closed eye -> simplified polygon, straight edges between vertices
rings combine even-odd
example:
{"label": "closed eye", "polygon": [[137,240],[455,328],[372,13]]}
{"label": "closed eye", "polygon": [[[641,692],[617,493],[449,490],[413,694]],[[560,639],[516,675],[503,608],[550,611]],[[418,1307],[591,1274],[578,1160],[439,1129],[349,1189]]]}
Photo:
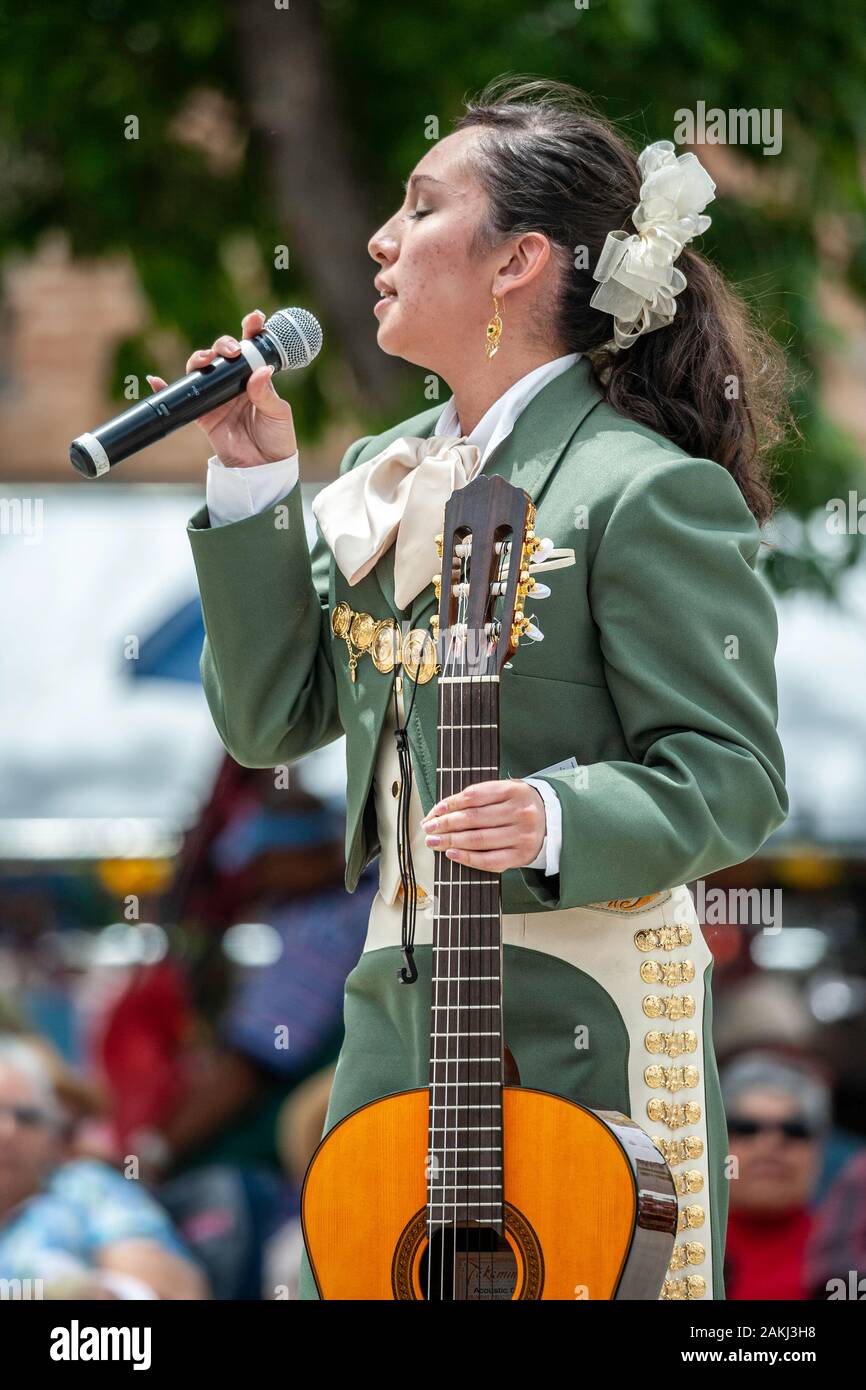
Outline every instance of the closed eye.
{"label": "closed eye", "polygon": [[431,213],[433,209],[419,209],[414,212],[407,215],[413,219],[419,219]]}

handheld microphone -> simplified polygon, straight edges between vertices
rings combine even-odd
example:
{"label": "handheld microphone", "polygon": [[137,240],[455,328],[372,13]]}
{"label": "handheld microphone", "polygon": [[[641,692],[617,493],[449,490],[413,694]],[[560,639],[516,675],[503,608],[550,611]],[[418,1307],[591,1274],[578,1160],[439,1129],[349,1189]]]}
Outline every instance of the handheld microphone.
{"label": "handheld microphone", "polygon": [[308,365],[321,349],[323,337],[321,326],[312,314],[296,307],[276,311],[253,338],[240,340],[240,354],[232,359],[218,356],[205,367],[193,371],[90,432],[86,432],[72,441],[69,452],[72,465],[87,478],[99,477],[121,461],[242,393],[252,372],[263,365],[274,366],[276,371],[297,369]]}

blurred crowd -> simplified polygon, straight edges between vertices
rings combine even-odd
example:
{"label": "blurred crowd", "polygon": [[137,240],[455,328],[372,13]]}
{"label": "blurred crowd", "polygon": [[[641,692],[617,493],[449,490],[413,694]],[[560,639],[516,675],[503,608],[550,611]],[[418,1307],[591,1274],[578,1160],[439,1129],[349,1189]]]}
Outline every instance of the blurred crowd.
{"label": "blurred crowd", "polygon": [[[0,939],[0,1277],[18,1298],[275,1300],[296,1297],[301,1248],[300,1191],[306,1168],[321,1135],[335,1061],[341,1044],[343,982],[361,953],[377,877],[372,864],[351,896],[343,888],[343,817],[309,792],[275,790],[273,773],[244,770],[226,758],[209,804],[187,839],[170,892],[156,906],[167,929],[133,922],[107,931],[111,941],[138,939],[140,950],[108,949],[81,968],[48,963],[36,935],[30,955]],[[731,989],[716,1024],[729,1138],[730,1211],[725,1266],[727,1297],[732,1300],[857,1298],[866,1288],[866,1141],[835,1122],[833,1068],[819,1056],[795,997],[761,976]]]}
{"label": "blurred crowd", "polygon": [[148,909],[175,932],[136,921],[103,930],[103,947],[82,963],[52,958],[46,938],[0,943],[0,1280],[11,1280],[14,1296],[52,1298],[278,1299],[295,1297],[301,1251],[300,1190],[307,1165],[321,1136],[334,1066],[342,1038],[343,982],[361,953],[377,878],[372,866],[351,896],[343,885],[344,818],[320,799],[301,790],[275,790],[273,771],[247,771],[226,758],[210,801],[184,847],[171,891]]}

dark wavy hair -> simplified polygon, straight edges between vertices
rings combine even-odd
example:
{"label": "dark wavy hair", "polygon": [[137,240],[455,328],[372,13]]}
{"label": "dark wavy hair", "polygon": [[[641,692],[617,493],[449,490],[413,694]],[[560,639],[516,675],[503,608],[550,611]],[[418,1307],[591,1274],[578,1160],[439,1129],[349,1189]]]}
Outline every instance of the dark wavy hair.
{"label": "dark wavy hair", "polygon": [[[589,305],[598,283],[592,275],[609,230],[635,231],[630,217],[640,200],[641,177],[634,151],[580,90],[567,83],[507,75],[494,79],[474,99],[467,99],[453,129],[480,127],[484,131],[466,160],[488,198],[488,214],[476,231],[472,250],[481,255],[510,237],[537,230],[547,235],[562,266],[557,299],[542,330],[590,359],[595,382],[612,409],[660,433],[693,456],[712,459],[731,472],[759,525],[770,518],[775,503],[769,479],[768,454],[785,438],[793,423],[787,401],[787,362],[781,346],[753,320],[744,301],[706,259],[687,245],[675,262],[689,282],[676,299],[676,314],[669,326],[641,335],[626,351],[610,350],[613,317]],[[575,266],[575,247],[587,247],[587,268]]]}

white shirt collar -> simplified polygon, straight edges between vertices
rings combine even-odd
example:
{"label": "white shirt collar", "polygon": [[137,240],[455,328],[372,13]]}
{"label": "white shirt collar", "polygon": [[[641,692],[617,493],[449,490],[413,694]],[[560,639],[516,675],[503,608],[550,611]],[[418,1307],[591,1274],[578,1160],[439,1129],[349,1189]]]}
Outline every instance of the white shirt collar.
{"label": "white shirt collar", "polygon": [[[468,442],[477,444],[481,450],[481,465],[495,448],[511,431],[518,417],[529,402],[545,385],[570,367],[582,354],[573,352],[553,359],[532,370],[516,381],[492,404],[467,438]],[[446,403],[435,425],[434,434],[450,437],[463,437],[453,395]]]}

